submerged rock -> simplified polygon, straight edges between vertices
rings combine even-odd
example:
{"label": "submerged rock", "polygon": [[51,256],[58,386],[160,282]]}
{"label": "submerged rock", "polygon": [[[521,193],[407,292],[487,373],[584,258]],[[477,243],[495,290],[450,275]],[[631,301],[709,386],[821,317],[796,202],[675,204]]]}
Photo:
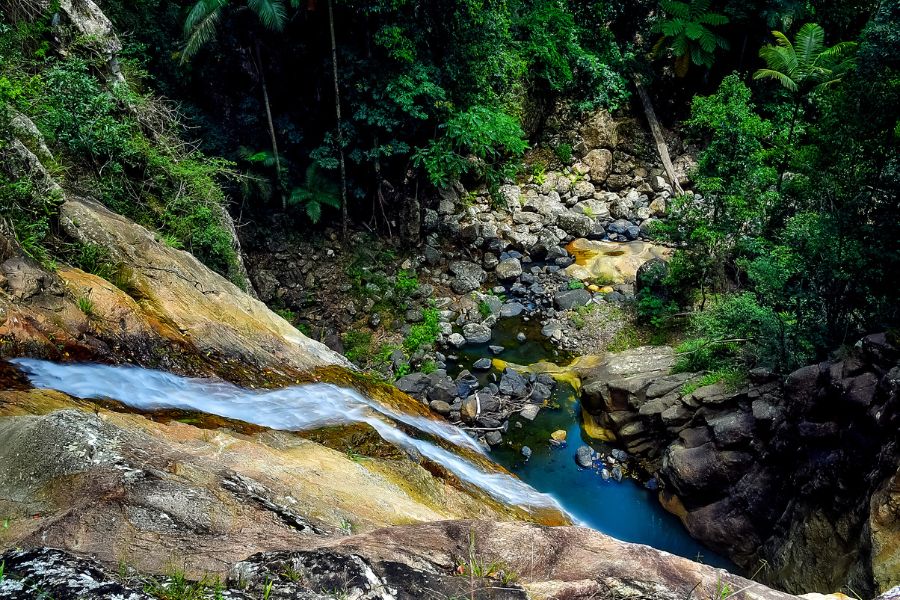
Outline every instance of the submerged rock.
{"label": "submerged rock", "polygon": [[581,445],[576,451],[575,460],[578,465],[583,468],[590,468],[593,464],[593,449],[586,445]]}

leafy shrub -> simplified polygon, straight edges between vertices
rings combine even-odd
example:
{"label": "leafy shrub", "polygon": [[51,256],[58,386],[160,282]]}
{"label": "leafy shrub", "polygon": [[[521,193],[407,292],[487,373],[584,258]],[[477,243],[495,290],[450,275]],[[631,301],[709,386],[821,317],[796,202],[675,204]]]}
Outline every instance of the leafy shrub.
{"label": "leafy shrub", "polygon": [[366,361],[371,354],[372,348],[372,335],[370,332],[358,330],[351,330],[343,334],[342,341],[344,345],[344,355],[350,360],[355,363],[362,363]]}
{"label": "leafy shrub", "polygon": [[417,275],[413,271],[401,270],[397,272],[394,281],[394,291],[399,297],[406,298],[410,297],[418,289],[419,283]]}
{"label": "leafy shrub", "polygon": [[438,187],[446,187],[465,174],[472,174],[487,181],[492,189],[497,187],[504,177],[512,177],[517,167],[510,159],[520,157],[527,148],[525,135],[516,119],[499,109],[482,105],[477,105],[455,114],[441,127],[442,135],[430,141],[428,145],[417,150],[413,158],[416,166],[424,168],[431,182]]}
{"label": "leafy shrub", "polygon": [[554,149],[554,152],[556,156],[563,165],[567,165],[571,163],[572,157],[572,145],[565,143],[557,145]]}
{"label": "leafy shrub", "polygon": [[423,312],[423,322],[412,325],[412,326],[403,343],[404,347],[409,354],[411,354],[423,347],[430,346],[434,344],[440,334],[440,324],[439,311],[433,307],[428,307]]}
{"label": "leafy shrub", "polygon": [[793,321],[785,313],[777,313],[768,307],[760,305],[753,294],[745,292],[725,296],[717,301],[711,308],[695,315],[692,321],[694,336],[677,348],[679,359],[675,370],[684,371],[714,371],[736,366],[751,367],[759,365],[775,368],[790,369],[803,362],[807,357],[794,343]]}

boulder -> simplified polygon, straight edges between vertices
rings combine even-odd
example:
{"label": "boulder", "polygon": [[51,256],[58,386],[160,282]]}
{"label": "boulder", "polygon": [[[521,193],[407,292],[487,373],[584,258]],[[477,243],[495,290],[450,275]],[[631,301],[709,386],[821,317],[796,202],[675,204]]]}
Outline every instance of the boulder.
{"label": "boulder", "polygon": [[583,288],[568,290],[559,292],[554,295],[554,304],[558,310],[564,311],[572,309],[579,306],[583,306],[589,303],[592,297],[591,293],[587,290]]}
{"label": "boulder", "polygon": [[519,373],[507,367],[504,371],[500,381],[499,388],[500,393],[516,398],[523,398],[528,392],[528,381]]}
{"label": "boulder", "polygon": [[593,464],[593,449],[586,445],[582,445],[577,449],[575,457],[576,463],[583,468],[590,468]]}
{"label": "boulder", "polygon": [[584,238],[592,233],[594,225],[593,219],[584,214],[573,211],[567,211],[558,215],[557,219],[557,223],[560,228],[572,236],[578,238]]}
{"label": "boulder", "polygon": [[490,341],[492,335],[491,328],[482,323],[468,323],[462,327],[462,332],[466,342],[470,344],[483,344]]}
{"label": "boulder", "polygon": [[449,266],[450,271],[454,277],[451,282],[451,287],[456,294],[464,294],[479,289],[482,283],[484,283],[487,277],[486,272],[478,265],[472,262],[466,261],[452,261]]}
{"label": "boulder", "polygon": [[593,149],[584,158],[584,163],[589,167],[591,179],[595,183],[601,184],[605,182],[612,170],[613,158],[612,153],[606,149]]}
{"label": "boulder", "polygon": [[618,139],[617,124],[609,112],[604,109],[600,109],[591,114],[583,124],[579,132],[582,139],[582,143],[581,147],[587,150],[602,148],[611,149],[615,149],[618,145]]}
{"label": "boulder", "polygon": [[[600,278],[617,283],[634,283],[639,267],[648,261],[655,258],[667,260],[671,255],[671,249],[641,241],[635,241],[624,243],[578,239],[569,244],[568,250],[578,257],[576,263],[566,268],[566,273],[571,277],[582,280],[596,279]],[[627,227],[621,231],[627,231]]]}
{"label": "boulder", "polygon": [[519,316],[524,310],[525,308],[521,303],[514,301],[503,304],[500,310],[500,317],[507,318]]}
{"label": "boulder", "polygon": [[498,279],[502,281],[509,281],[514,280],[523,274],[521,262],[516,258],[508,258],[504,260],[501,260],[495,269],[496,274]]}

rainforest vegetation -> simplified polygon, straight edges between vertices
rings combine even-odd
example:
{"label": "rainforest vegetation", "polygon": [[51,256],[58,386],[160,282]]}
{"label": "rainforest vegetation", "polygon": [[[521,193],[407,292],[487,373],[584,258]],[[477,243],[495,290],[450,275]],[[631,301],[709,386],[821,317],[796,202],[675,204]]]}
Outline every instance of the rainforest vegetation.
{"label": "rainforest vegetation", "polygon": [[[900,315],[900,210],[897,142],[900,135],[900,4],[894,0],[661,0],[447,0],[144,0],[99,2],[122,39],[120,84],[103,79],[103,54],[89,38],[70,41],[70,52],[58,52],[55,2],[0,0],[0,106],[5,124],[16,111],[28,115],[51,145],[60,178],[156,231],[171,245],[188,249],[212,268],[234,277],[237,256],[218,212],[223,206],[239,219],[279,216],[297,230],[366,228],[380,236],[421,215],[417,207],[454,182],[496,189],[528,172],[529,153],[546,138],[549,114],[562,107],[577,116],[600,108],[643,115],[634,82],[647,90],[661,122],[698,147],[694,187],[702,196],[680,195],[656,236],[678,248],[665,279],[638,299],[638,316],[651,327],[683,331],[685,369],[716,369],[762,365],[788,371],[868,332],[897,326]],[[54,236],[57,195],[25,179],[0,178],[0,210],[26,252],[39,261],[63,260],[91,267],[91,251]],[[553,156],[570,163],[572,149],[560,145]]]}

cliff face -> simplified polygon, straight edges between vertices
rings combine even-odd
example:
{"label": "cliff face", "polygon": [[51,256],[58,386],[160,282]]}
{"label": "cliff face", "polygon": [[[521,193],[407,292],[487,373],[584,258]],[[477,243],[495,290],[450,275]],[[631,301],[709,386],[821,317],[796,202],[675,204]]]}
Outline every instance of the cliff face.
{"label": "cliff face", "polygon": [[900,368],[898,348],[883,334],[866,336],[845,358],[805,367],[782,379],[758,371],[749,385],[735,391],[718,384],[683,393],[683,386],[698,377],[694,374],[667,374],[673,356],[641,349],[609,358],[585,378],[583,406],[613,432],[630,451],[654,464],[665,487],[660,496],[665,507],[680,517],[693,536],[729,555],[752,573],[762,564],[758,577],[792,591],[833,590],[846,586],[865,595],[900,584],[897,565],[900,518],[897,469],[900,462]]}

